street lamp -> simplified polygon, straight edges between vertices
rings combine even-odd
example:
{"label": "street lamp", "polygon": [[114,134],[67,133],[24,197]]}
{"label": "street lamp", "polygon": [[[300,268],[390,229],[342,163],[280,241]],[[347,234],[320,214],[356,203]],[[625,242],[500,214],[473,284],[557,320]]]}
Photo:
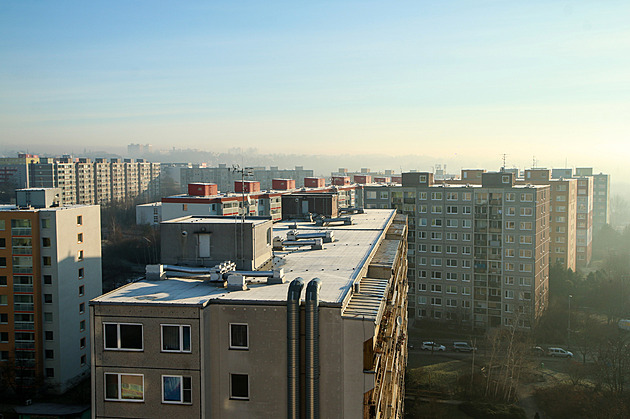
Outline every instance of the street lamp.
{"label": "street lamp", "polygon": [[567,348],[568,350],[571,345],[571,300],[573,297],[570,293],[569,295],[569,321],[567,327]]}

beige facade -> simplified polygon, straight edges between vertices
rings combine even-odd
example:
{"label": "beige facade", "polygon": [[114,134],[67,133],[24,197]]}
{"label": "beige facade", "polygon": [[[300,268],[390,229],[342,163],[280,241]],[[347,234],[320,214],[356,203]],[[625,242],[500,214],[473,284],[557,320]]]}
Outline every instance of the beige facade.
{"label": "beige facade", "polygon": [[[198,278],[184,278],[168,273],[165,279],[135,282],[91,301],[94,359],[92,368],[93,392],[92,413],[95,418],[128,417],[153,417],[274,418],[301,417],[307,409],[316,409],[319,417],[373,418],[380,417],[401,418],[404,395],[404,370],[406,363],[406,219],[390,210],[378,210],[355,216],[353,225],[330,229],[337,234],[337,242],[324,244],[324,250],[280,251],[273,256],[273,269],[284,268],[285,281],[247,280],[247,290],[230,288]],[[297,387],[290,385],[295,372],[304,379]],[[309,278],[306,285],[296,277]],[[283,225],[276,233],[282,235],[285,230]],[[314,358],[307,357],[304,353],[316,353]],[[313,228],[305,224],[299,230]]]}

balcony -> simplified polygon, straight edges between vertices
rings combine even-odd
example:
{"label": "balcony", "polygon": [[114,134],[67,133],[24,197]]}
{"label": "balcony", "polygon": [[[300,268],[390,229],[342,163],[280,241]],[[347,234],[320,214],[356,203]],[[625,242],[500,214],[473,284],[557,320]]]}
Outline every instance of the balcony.
{"label": "balcony", "polygon": [[15,348],[18,349],[35,349],[35,342],[33,341],[16,341],[15,344]]}
{"label": "balcony", "polygon": [[15,322],[14,325],[14,329],[17,330],[33,330],[35,329],[34,324],[33,322]]}
{"label": "balcony", "polygon": [[19,273],[26,274],[31,274],[33,273],[33,269],[32,266],[30,267],[17,266],[13,266],[13,273],[16,274],[21,274]]}
{"label": "balcony", "polygon": [[14,292],[21,293],[33,293],[33,285],[31,284],[14,284],[13,288]]}
{"label": "balcony", "polygon": [[30,236],[32,235],[31,228],[29,227],[12,227],[11,232],[12,236]]}
{"label": "balcony", "polygon": [[14,310],[17,311],[22,311],[33,312],[34,310],[34,304],[32,303],[14,303]]}
{"label": "balcony", "polygon": [[32,255],[32,247],[30,246],[13,246],[12,249],[12,254],[15,255]]}

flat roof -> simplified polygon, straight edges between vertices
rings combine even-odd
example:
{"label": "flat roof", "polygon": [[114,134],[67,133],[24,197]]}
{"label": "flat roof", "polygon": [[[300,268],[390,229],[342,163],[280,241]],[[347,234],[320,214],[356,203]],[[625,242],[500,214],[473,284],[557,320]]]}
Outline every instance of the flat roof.
{"label": "flat roof", "polygon": [[[232,216],[222,216],[186,216],[165,221],[161,224],[193,224],[197,223],[204,224],[212,223],[217,224],[234,224],[236,218]],[[246,224],[259,225],[270,221],[270,217],[258,216],[247,216],[244,221]],[[236,216],[240,223],[241,218]]]}
{"label": "flat roof", "polygon": [[[229,290],[208,281],[175,275],[163,280],[151,281],[144,280],[126,285],[92,300],[92,304],[131,304],[146,305],[163,304],[204,306],[209,303],[232,303],[236,304],[251,303],[283,304],[286,300],[290,282],[300,276],[307,282],[316,277],[320,278],[322,282],[319,296],[321,305],[341,306],[351,289],[354,282],[364,275],[370,261],[375,255],[385,237],[387,229],[395,217],[395,210],[387,209],[373,209],[352,216],[353,225],[334,225],[327,227],[316,226],[311,223],[297,223],[297,232],[334,231],[335,242],[323,244],[323,250],[311,250],[307,247],[274,252],[273,269],[284,268],[285,284],[267,284],[265,279],[253,279],[247,283],[248,290]],[[274,225],[274,236],[285,238],[287,233],[292,230],[295,222],[282,222]],[[208,222],[207,217],[187,217],[189,222]],[[218,217],[212,219],[220,222],[233,222],[232,218]],[[182,219],[168,221],[182,223]],[[305,298],[305,286],[301,298]]]}

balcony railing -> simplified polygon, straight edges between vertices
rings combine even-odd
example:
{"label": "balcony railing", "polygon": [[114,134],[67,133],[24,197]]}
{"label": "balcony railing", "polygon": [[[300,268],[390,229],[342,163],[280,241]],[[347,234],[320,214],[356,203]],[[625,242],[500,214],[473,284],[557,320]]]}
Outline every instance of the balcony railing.
{"label": "balcony railing", "polygon": [[27,267],[13,266],[13,273],[22,273],[29,274],[33,273],[33,269],[31,265],[31,267]]}
{"label": "balcony railing", "polygon": [[33,291],[33,285],[31,284],[14,284],[13,288],[14,292],[23,293],[32,293]]}
{"label": "balcony railing", "polygon": [[14,310],[17,311],[34,311],[34,304],[32,303],[14,303]]}
{"label": "balcony railing", "polygon": [[31,341],[16,341],[15,344],[15,348],[18,349],[35,349],[35,342]]}
{"label": "balcony railing", "polygon": [[15,322],[14,324],[14,328],[17,330],[33,330],[35,329],[34,324],[33,322]]}
{"label": "balcony railing", "polygon": [[12,254],[15,255],[32,255],[32,247],[30,246],[13,246],[12,249]]}
{"label": "balcony railing", "polygon": [[12,227],[11,232],[13,236],[31,236],[32,234],[31,230],[32,231],[30,227]]}

